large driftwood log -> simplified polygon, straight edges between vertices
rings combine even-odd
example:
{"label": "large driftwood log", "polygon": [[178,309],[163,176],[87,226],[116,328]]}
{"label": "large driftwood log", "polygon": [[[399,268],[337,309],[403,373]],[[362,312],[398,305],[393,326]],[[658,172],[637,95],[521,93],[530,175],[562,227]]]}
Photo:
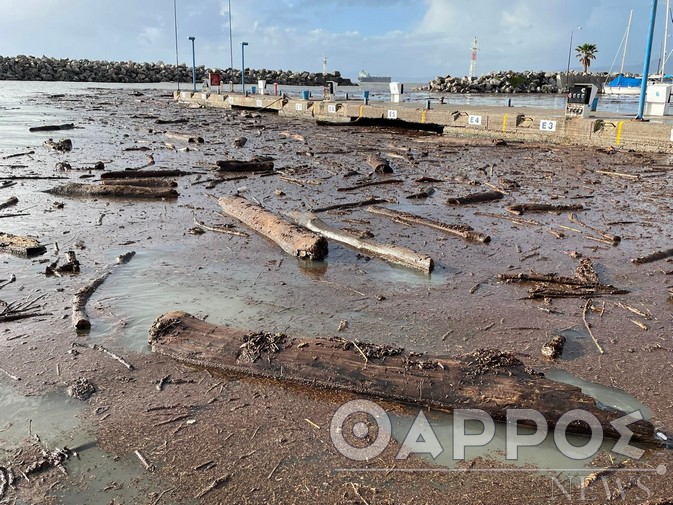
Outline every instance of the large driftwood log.
{"label": "large driftwood log", "polygon": [[46,251],[46,247],[42,245],[35,238],[24,236],[19,236],[7,233],[0,233],[0,252],[13,254],[15,255],[27,257],[44,254]]}
{"label": "large driftwood log", "polygon": [[313,214],[294,211],[289,213],[290,217],[295,220],[298,224],[327,238],[343,243],[363,252],[377,256],[389,262],[418,270],[428,274],[434,269],[434,263],[431,257],[406,248],[394,245],[378,243],[369,239],[363,239],[342,231],[329,225]]}
{"label": "large driftwood log", "polygon": [[149,198],[177,198],[179,195],[175,189],[167,188],[156,188],[140,186],[122,185],[103,185],[89,184],[69,183],[46,191],[48,193],[63,196],[76,196],[114,197]]}
{"label": "large driftwood log", "polygon": [[[248,332],[208,323],[183,312],[171,312],[158,318],[149,330],[149,340],[153,351],[192,365],[221,370],[226,372],[268,378],[315,387],[352,392],[378,398],[450,411],[456,408],[482,409],[498,421],[506,419],[508,409],[533,409],[541,413],[552,428],[560,417],[570,410],[581,409],[593,414],[600,422],[607,437],[620,437],[610,422],[622,417],[624,413],[599,408],[593,398],[582,393],[580,388],[550,380],[528,368],[511,353],[481,349],[458,359],[405,353],[403,349],[338,338],[295,338],[278,333]],[[659,445],[652,423],[641,420],[629,425],[637,441]],[[569,423],[568,431],[585,434],[591,429],[586,423]]]}
{"label": "large driftwood log", "polygon": [[418,224],[430,227],[449,234],[457,236],[469,241],[487,243],[491,240],[490,236],[475,231],[472,227],[465,225],[448,224],[433,219],[427,218],[410,213],[399,211],[378,206],[367,207],[367,211],[373,213],[385,216],[397,221],[409,224]]}
{"label": "large driftwood log", "polygon": [[51,131],[66,130],[73,129],[76,127],[72,122],[67,124],[53,125],[47,125],[34,127],[30,127],[29,130],[31,132],[38,132]]}
{"label": "large driftwood log", "polygon": [[274,161],[257,161],[253,160],[249,161],[233,160],[218,160],[216,163],[218,172],[266,172],[273,171],[274,167]]}
{"label": "large driftwood log", "polygon": [[121,179],[104,179],[100,182],[104,185],[121,186],[131,186],[172,188],[177,187],[177,182],[173,180],[169,180],[162,178],[140,178],[136,179],[132,178],[123,178]]}
{"label": "large driftwood log", "polygon": [[305,230],[287,221],[267,210],[241,197],[236,196],[220,197],[218,202],[225,213],[239,220],[256,232],[265,236],[273,241],[289,254],[304,259],[321,260],[328,254],[328,247],[327,240],[319,235]]}
{"label": "large driftwood log", "polygon": [[139,178],[150,178],[173,177],[177,177],[185,175],[189,175],[192,173],[179,170],[153,170],[131,171],[126,170],[124,171],[120,171],[106,172],[101,175],[101,179]]}
{"label": "large driftwood log", "polygon": [[500,192],[496,191],[490,191],[486,192],[480,192],[467,195],[463,197],[453,197],[448,199],[447,203],[451,205],[463,205],[475,203],[479,203],[493,201],[502,199],[504,195]]}
{"label": "large driftwood log", "polygon": [[511,213],[517,215],[521,215],[527,212],[557,212],[578,211],[585,210],[584,206],[580,204],[570,204],[566,205],[560,204],[534,204],[517,204],[506,207],[506,210]]}

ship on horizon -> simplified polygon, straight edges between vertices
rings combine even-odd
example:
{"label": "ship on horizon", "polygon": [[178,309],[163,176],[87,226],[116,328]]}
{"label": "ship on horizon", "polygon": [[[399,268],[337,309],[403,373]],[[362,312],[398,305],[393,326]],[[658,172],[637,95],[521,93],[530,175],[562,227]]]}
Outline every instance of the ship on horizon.
{"label": "ship on horizon", "polygon": [[358,81],[361,83],[391,83],[391,77],[387,76],[378,76],[370,75],[367,71],[362,70],[358,75]]}

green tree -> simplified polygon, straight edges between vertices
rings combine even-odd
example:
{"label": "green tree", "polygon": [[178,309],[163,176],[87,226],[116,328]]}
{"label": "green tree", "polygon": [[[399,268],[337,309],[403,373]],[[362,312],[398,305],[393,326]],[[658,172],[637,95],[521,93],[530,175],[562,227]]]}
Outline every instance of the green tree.
{"label": "green tree", "polygon": [[584,44],[576,47],[576,52],[580,63],[583,67],[585,73],[587,73],[592,61],[596,59],[597,47],[595,44]]}

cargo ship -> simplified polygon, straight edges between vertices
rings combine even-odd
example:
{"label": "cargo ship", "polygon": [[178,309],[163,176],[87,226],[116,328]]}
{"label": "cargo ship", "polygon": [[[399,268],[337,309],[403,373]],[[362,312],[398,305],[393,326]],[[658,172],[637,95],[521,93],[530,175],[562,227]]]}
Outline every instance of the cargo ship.
{"label": "cargo ship", "polygon": [[358,81],[361,83],[391,83],[391,77],[387,76],[377,76],[371,75],[367,72],[363,70],[358,75]]}

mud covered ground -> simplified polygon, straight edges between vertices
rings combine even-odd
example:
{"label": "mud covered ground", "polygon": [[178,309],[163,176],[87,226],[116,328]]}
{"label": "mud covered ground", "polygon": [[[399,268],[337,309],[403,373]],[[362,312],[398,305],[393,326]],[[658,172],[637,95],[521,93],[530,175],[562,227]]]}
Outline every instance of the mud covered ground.
{"label": "mud covered ground", "polygon": [[[485,458],[458,465],[484,471],[446,472],[422,459],[395,460],[400,444],[394,441],[376,462],[352,462],[337,453],[330,439],[329,424],[338,406],[356,397],[193,369],[147,351],[146,338],[152,320],[170,310],[186,310],[214,322],[255,330],[281,331],[295,335],[342,337],[402,346],[411,351],[458,356],[482,347],[511,351],[539,371],[557,367],[588,381],[622,390],[651,408],[655,425],[673,432],[671,305],[668,299],[673,266],[668,259],[637,266],[629,259],[672,247],[671,201],[673,185],[668,155],[473,140],[385,127],[323,126],[263,113],[191,108],[158,91],[91,90],[84,94],[36,98],[36,105],[59,109],[56,122],[75,122],[75,130],[35,134],[34,154],[0,160],[0,176],[61,176],[75,182],[97,182],[100,171],[54,170],[59,161],[81,169],[102,160],[107,171],[141,167],[153,156],[152,169],[179,169],[192,174],[177,178],[179,198],[165,201],[58,197],[42,192],[68,180],[17,180],[17,185],[0,189],[0,202],[15,194],[20,204],[0,212],[0,231],[37,237],[49,251],[31,260],[2,254],[0,279],[17,278],[0,290],[0,298],[8,303],[33,300],[44,316],[0,324],[0,382],[24,395],[62,392],[78,377],[89,379],[97,391],[82,404],[75,432],[51,438],[49,447],[84,443],[78,460],[66,461],[69,477],[54,469],[18,484],[6,494],[9,503],[349,503],[574,503],[607,501],[606,492],[620,503],[658,502],[673,495],[671,480],[654,472],[614,472],[581,493],[576,485],[564,496],[547,473],[491,471],[512,468]],[[431,255],[437,265],[430,276],[386,264],[331,241],[328,261],[311,264],[289,257],[271,242],[220,214],[215,197],[239,193],[278,213],[375,198],[390,199],[391,207],[450,223],[466,224],[491,237],[490,244],[472,243],[420,226],[406,226],[360,209],[320,213],[329,224]],[[581,321],[586,299],[528,300],[528,286],[499,283],[498,273],[538,272],[574,275],[578,253],[592,260],[602,282],[630,292],[595,298],[587,316],[602,355]],[[521,215],[537,222],[524,224],[478,213],[506,215],[507,204],[528,203],[583,204],[580,220],[623,238],[617,246],[591,240],[563,213]],[[113,264],[117,255],[132,250],[138,254],[126,265],[119,265],[93,296],[87,308],[92,324],[91,332],[77,335],[70,322],[73,294]],[[225,181],[212,169],[215,160],[248,160],[255,156],[273,157],[277,174]],[[3,442],[2,465],[24,468],[39,452],[25,419],[2,430],[19,429],[20,443]],[[72,248],[82,265],[78,276],[45,277],[46,265]],[[501,201],[463,206],[447,206],[447,198],[490,189],[495,186],[508,192]],[[641,470],[673,465],[672,452],[651,448],[639,461],[626,464]],[[557,333],[568,338],[563,358],[552,364],[540,355],[541,346]],[[195,219],[211,225],[233,224],[249,237],[195,231]],[[373,174],[365,159],[379,152],[395,170],[390,176]],[[72,139],[74,150],[61,154],[40,146],[48,137]],[[101,344],[134,365],[132,370],[94,348],[72,348],[72,343]],[[188,144],[166,138],[167,130],[204,137],[204,144]],[[402,182],[337,191],[388,177]],[[114,463],[126,464],[124,482],[108,471]],[[415,416],[415,410],[384,403],[391,412]],[[133,452],[139,451],[153,468],[146,470]],[[94,445],[107,459],[87,458]],[[0,154],[6,156],[27,150],[19,146]],[[181,124],[157,124],[157,120],[187,120]],[[247,137],[244,147],[235,147],[234,138]],[[611,464],[605,453],[596,465]],[[27,216],[1,217],[22,210]],[[427,198],[407,198],[425,191]]]}

